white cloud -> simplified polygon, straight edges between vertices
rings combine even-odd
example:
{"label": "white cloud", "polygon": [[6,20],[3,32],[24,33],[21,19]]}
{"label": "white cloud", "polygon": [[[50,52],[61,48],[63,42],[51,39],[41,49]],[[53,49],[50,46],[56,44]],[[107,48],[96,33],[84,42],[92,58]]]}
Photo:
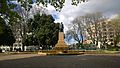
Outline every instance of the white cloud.
{"label": "white cloud", "polygon": [[107,20],[110,21],[112,19],[116,18],[117,16],[118,18],[118,14],[113,14],[115,15],[111,15],[111,17]]}
{"label": "white cloud", "polygon": [[51,13],[55,12],[55,8],[49,4],[48,3],[48,7],[45,8],[49,11],[49,13],[53,14]]}
{"label": "white cloud", "polygon": [[111,18],[113,18],[111,17],[119,13],[120,11],[120,7],[119,6],[120,0],[113,0],[115,1],[111,0],[89,0],[88,2],[82,3],[77,6],[75,6],[71,5],[71,0],[66,0],[65,5],[62,9],[61,12],[59,12],[55,11],[54,7],[53,7],[49,5],[49,7],[47,8],[50,13],[52,14],[56,14],[58,17],[55,22],[63,22],[65,28],[64,29],[66,32],[68,29],[68,27],[71,21],[76,17],[80,15],[83,15],[87,13],[100,12],[101,12],[105,15]]}

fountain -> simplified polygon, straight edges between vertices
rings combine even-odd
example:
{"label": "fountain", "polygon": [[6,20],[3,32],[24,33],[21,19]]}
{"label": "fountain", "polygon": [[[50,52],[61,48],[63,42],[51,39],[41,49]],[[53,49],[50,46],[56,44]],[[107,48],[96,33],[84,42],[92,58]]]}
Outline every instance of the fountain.
{"label": "fountain", "polygon": [[59,30],[59,38],[58,42],[53,49],[54,50],[47,50],[49,51],[45,50],[41,50],[38,54],[51,55],[78,55],[83,54],[83,51],[75,50],[69,50],[69,49],[68,45],[65,44],[64,39],[64,31],[63,30],[64,28],[62,23],[60,23]]}

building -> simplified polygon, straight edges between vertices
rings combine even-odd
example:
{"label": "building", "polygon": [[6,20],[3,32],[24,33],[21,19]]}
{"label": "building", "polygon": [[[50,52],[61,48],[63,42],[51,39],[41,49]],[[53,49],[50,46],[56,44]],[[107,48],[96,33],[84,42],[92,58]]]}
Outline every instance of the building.
{"label": "building", "polygon": [[[88,27],[90,27],[89,30],[90,31],[87,35],[87,40],[92,40],[93,44],[97,45],[99,49],[100,48],[104,48],[107,49],[109,47],[115,46],[115,41],[114,43],[115,39],[116,35],[115,36],[116,32],[114,31],[117,31],[113,28],[113,24],[112,26],[111,21],[103,21],[105,22],[101,22],[97,23],[97,27],[95,27],[95,24],[92,24]],[[118,32],[119,33],[120,35],[120,32]],[[87,30],[87,32],[88,32],[88,31]],[[90,32],[91,32],[91,33],[90,34]],[[92,37],[92,38],[91,39],[91,37]]]}
{"label": "building", "polygon": [[106,21],[108,22],[102,22],[101,25],[102,26],[101,33],[101,42],[104,47],[104,45],[109,46],[114,46],[114,39],[115,35],[114,32],[115,34],[114,28],[113,30],[111,23],[110,25],[110,21]]}

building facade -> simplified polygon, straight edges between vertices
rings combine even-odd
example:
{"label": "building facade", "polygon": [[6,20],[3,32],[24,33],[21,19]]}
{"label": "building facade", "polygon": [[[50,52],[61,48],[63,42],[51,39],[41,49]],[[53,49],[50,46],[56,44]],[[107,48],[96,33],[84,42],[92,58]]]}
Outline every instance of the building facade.
{"label": "building facade", "polygon": [[[116,29],[113,28],[113,24],[110,24],[113,22],[109,21],[103,21],[105,22],[100,22],[96,24],[96,27],[95,24],[91,24],[89,30],[91,33],[87,33],[87,40],[92,40],[93,44],[94,44],[99,48],[107,49],[109,47],[114,47],[115,45],[115,41],[116,33],[120,35],[120,32],[116,32]],[[119,46],[120,44],[116,45]]]}
{"label": "building facade", "polygon": [[110,25],[110,21],[105,21],[107,22],[102,22],[101,25],[102,29],[101,27],[101,40],[102,46],[106,48],[110,46],[114,46],[114,39],[115,35],[114,32],[115,34],[114,28],[113,30],[111,23]]}

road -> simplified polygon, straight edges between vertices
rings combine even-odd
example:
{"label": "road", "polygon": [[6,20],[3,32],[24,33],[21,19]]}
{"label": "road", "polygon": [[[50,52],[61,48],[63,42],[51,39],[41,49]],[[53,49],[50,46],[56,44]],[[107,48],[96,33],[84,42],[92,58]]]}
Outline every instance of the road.
{"label": "road", "polygon": [[[120,56],[116,56],[100,55],[83,55],[75,56],[77,55],[71,56],[40,56],[36,54],[26,54],[22,55],[14,55],[0,56],[0,68],[120,68]],[[11,59],[8,59],[9,58]]]}

